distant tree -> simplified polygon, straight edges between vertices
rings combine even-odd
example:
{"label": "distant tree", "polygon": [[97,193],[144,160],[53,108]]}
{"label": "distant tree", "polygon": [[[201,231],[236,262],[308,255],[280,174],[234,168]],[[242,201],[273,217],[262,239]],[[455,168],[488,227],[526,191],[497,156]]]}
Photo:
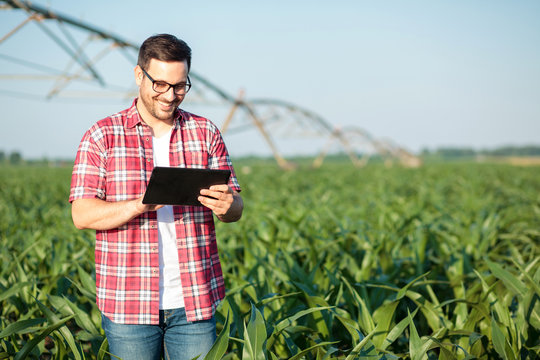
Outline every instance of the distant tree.
{"label": "distant tree", "polygon": [[540,146],[534,146],[530,145],[528,146],[515,147],[510,146],[498,148],[487,152],[489,155],[498,156],[540,156]]}
{"label": "distant tree", "polygon": [[21,163],[22,161],[22,155],[18,152],[15,151],[10,154],[9,160],[10,164],[15,165],[17,165]]}
{"label": "distant tree", "polygon": [[6,157],[6,155],[4,151],[0,151],[0,163],[3,163],[5,161]]}

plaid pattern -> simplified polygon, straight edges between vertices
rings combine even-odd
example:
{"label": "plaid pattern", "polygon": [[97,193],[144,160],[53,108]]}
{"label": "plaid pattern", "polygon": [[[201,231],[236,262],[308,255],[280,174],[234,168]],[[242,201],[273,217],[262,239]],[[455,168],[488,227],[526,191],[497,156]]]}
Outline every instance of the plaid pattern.
{"label": "plaid pattern", "polygon": [[[114,322],[124,324],[159,324],[159,261],[157,216],[154,210],[135,218],[117,229],[96,232],[95,260],[96,270],[97,304],[102,313]],[[138,198],[144,193],[153,168],[152,134],[149,127],[141,120],[136,108],[137,98],[130,108],[97,122],[83,136],[77,154],[72,176],[70,202],[84,198],[96,198],[113,202]],[[179,263],[187,320],[193,321],[211,318],[217,305],[226,294],[218,253],[212,211],[202,206],[174,206]],[[232,173],[229,183],[230,188],[240,191],[236,176],[220,133],[216,126],[208,120],[178,109],[175,118],[170,147],[170,166],[175,167],[229,169]]]}

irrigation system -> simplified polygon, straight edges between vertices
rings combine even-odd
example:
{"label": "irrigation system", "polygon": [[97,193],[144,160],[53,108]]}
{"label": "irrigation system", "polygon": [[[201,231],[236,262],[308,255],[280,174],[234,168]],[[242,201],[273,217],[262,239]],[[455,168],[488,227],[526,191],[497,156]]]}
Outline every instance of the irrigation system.
{"label": "irrigation system", "polygon": [[[105,61],[109,62],[112,54],[119,55],[132,64],[136,63],[139,46],[128,41],[112,33],[85,22],[24,0],[0,0],[0,10],[22,12],[22,20],[6,33],[0,35],[0,58],[13,63],[22,68],[29,69],[25,74],[0,74],[0,84],[4,81],[21,78],[35,80],[46,78],[53,81],[52,87],[47,89],[44,96],[52,101],[60,95],[65,96],[89,98],[100,96],[116,96],[128,98],[136,96],[136,89],[112,85],[111,75],[99,70],[99,65]],[[275,99],[245,99],[243,90],[237,95],[232,95],[199,73],[191,71],[190,76],[194,84],[189,100],[202,104],[225,106],[228,110],[221,127],[222,134],[256,129],[261,135],[280,167],[290,169],[295,166],[284,158],[274,139],[282,132],[301,137],[314,135],[326,140],[326,145],[321,149],[313,162],[313,166],[320,166],[331,148],[337,145],[341,151],[346,153],[354,165],[359,167],[364,166],[372,154],[378,154],[388,163],[397,162],[405,166],[419,166],[421,162],[418,158],[399,146],[387,140],[376,139],[365,131],[357,127],[337,128],[333,127],[330,122],[314,112],[287,101]],[[8,39],[17,40],[17,35],[30,25],[34,23],[46,40],[52,42],[65,53],[67,62],[63,70],[50,66],[32,51],[3,51],[4,45]],[[83,90],[75,91],[69,86],[75,82],[94,85]],[[31,44],[20,48],[33,48]]]}

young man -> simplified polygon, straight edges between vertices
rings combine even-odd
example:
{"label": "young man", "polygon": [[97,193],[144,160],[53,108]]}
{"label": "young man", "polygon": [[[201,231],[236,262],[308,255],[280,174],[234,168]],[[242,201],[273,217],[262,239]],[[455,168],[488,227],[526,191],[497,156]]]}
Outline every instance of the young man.
{"label": "young man", "polygon": [[[186,43],[171,35],[161,34],[149,38],[142,44],[134,74],[140,92],[131,107],[97,122],[84,135],[79,146],[73,171],[70,197],[73,221],[78,229],[96,229],[96,246],[95,250],[97,301],[111,353],[125,359],[174,359],[191,359],[199,354],[201,360],[211,347],[216,337],[214,312],[225,293],[214,228],[213,214],[224,223],[240,220],[243,208],[240,190],[227,150],[217,127],[207,119],[189,113],[178,108],[191,86],[189,77],[191,50]],[[179,206],[147,205],[141,203],[153,166],[227,169],[231,171],[230,183],[201,190],[199,200],[203,206]]]}

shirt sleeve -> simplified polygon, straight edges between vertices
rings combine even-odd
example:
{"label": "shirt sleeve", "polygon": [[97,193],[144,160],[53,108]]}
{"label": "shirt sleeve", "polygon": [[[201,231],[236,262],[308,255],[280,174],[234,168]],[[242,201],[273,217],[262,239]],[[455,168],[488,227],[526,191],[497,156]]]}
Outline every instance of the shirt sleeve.
{"label": "shirt sleeve", "polygon": [[233,189],[240,193],[241,189],[238,181],[231,161],[226,147],[220,132],[216,127],[214,132],[212,134],[212,138],[210,144],[208,164],[210,169],[221,169],[230,170],[231,174],[228,185]]}
{"label": "shirt sleeve", "polygon": [[104,144],[104,137],[102,132],[97,125],[86,132],[81,141],[78,149],[72,174],[71,187],[69,201],[72,202],[77,199],[88,198],[96,198],[105,200],[105,194],[107,153]]}

